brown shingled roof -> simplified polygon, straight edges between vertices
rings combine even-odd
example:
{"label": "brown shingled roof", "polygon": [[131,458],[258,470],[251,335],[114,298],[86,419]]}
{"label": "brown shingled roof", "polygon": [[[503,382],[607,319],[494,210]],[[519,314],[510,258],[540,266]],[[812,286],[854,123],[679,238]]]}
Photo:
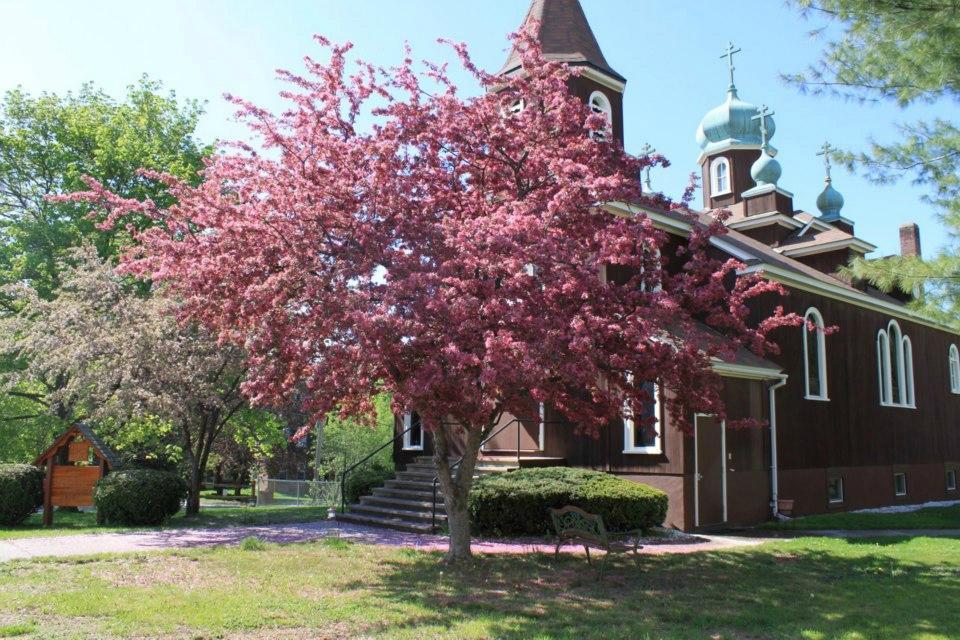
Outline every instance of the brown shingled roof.
{"label": "brown shingled roof", "polygon": [[[539,22],[539,37],[546,59],[557,60],[576,66],[581,65],[590,66],[622,82],[627,80],[609,66],[589,25],[579,0],[533,0],[523,24],[534,18]],[[517,52],[514,48],[500,72],[504,74],[518,69],[521,63]]]}

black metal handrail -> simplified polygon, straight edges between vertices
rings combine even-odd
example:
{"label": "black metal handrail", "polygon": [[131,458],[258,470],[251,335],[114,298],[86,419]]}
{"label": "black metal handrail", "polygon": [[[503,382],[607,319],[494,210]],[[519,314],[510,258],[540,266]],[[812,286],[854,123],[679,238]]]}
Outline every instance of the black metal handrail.
{"label": "black metal handrail", "polygon": [[394,444],[415,428],[415,426],[419,427],[419,425],[412,425],[376,449],[358,462],[343,470],[340,480],[341,498],[341,511],[346,511],[346,500],[345,485],[348,474],[374,457],[378,453],[387,447]]}

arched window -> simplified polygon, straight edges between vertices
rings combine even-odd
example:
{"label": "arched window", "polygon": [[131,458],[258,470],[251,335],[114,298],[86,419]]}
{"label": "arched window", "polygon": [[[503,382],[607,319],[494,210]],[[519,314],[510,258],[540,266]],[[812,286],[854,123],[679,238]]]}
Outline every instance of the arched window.
{"label": "arched window", "polygon": [[948,360],[950,380],[950,388],[952,393],[960,394],[960,352],[955,344],[951,344],[949,351]]}
{"label": "arched window", "polygon": [[731,192],[729,161],[724,157],[718,157],[711,162],[711,195],[714,196],[725,194]]}
{"label": "arched window", "polygon": [[879,389],[880,403],[884,405],[891,403],[890,379],[889,370],[889,339],[886,331],[881,329],[878,333],[877,338],[877,353],[879,384]]}
{"label": "arched window", "polygon": [[[589,98],[588,103],[590,110],[594,113],[603,115],[608,123],[608,129],[612,124],[612,107],[610,102],[606,95],[599,91],[594,91]],[[591,134],[595,139],[602,140],[606,139],[606,133],[596,131]]]}
{"label": "arched window", "polygon": [[[825,326],[822,316],[816,308],[810,307],[804,317],[805,323],[802,328],[803,336],[805,375],[805,395],[806,399],[827,400],[827,377],[825,339]],[[808,325],[814,325],[813,329]]]}
{"label": "arched window", "polygon": [[914,385],[912,349],[912,344],[908,336],[904,336],[902,340],[903,381],[902,403],[911,407],[915,406],[914,389]]}
{"label": "arched window", "polygon": [[888,326],[887,331],[889,339],[889,352],[888,356],[890,364],[891,396],[891,402],[895,404],[902,404],[904,368],[903,364],[902,335],[899,326],[895,321],[891,321]]}
{"label": "arched window", "polygon": [[903,335],[896,321],[891,320],[885,330],[880,330],[877,339],[878,371],[880,383],[880,398],[881,404],[892,406],[915,407],[912,343],[908,337]]}

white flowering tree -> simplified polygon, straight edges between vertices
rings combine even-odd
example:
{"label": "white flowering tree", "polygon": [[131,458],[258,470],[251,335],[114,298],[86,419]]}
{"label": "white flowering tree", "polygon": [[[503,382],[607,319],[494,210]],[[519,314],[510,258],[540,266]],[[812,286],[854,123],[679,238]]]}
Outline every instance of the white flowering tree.
{"label": "white flowering tree", "polygon": [[41,298],[32,287],[8,285],[4,291],[16,301],[19,313],[0,319],[0,350],[22,363],[16,371],[3,373],[2,385],[6,390],[29,388],[28,398],[43,406],[45,411],[64,419],[112,418],[121,422],[146,415],[159,417],[173,425],[183,451],[189,487],[187,514],[198,513],[202,475],[212,449],[247,403],[239,390],[245,371],[242,350],[232,346],[223,346],[194,323],[178,322],[176,302],[162,294],[144,295],[141,286],[115,273],[111,261],[101,259],[90,246],[74,250],[63,266],[62,285],[51,300]]}

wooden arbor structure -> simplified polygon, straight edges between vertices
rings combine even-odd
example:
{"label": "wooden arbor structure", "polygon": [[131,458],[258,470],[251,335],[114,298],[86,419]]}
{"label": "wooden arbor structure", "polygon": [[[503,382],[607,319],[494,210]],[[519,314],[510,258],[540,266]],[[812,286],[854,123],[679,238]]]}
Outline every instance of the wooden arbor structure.
{"label": "wooden arbor structure", "polygon": [[81,507],[94,505],[93,492],[98,481],[111,470],[120,467],[120,459],[84,423],[76,423],[56,439],[53,444],[33,463],[45,469],[44,486],[44,526],[50,526],[53,522],[53,506]]}

